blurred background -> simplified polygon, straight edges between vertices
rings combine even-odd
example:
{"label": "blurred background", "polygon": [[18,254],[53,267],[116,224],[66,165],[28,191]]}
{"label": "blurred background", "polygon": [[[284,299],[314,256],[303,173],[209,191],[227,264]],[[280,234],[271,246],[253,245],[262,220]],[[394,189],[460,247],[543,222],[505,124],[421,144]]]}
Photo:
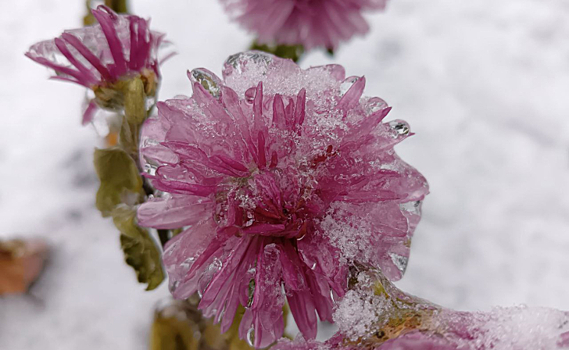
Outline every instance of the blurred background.
{"label": "blurred background", "polygon": [[[341,63],[349,75],[366,75],[366,95],[383,97],[394,108],[388,119],[406,119],[416,134],[397,147],[401,157],[426,175],[432,190],[423,205],[423,219],[416,232],[407,273],[398,287],[444,306],[464,310],[488,310],[493,306],[530,305],[569,309],[569,2],[565,0],[391,0],[385,13],[369,14],[370,34],[342,46],[333,58],[320,51],[307,54],[301,66]],[[122,258],[116,228],[94,208],[94,197],[98,184],[92,165],[93,148],[102,144],[92,127],[80,127],[83,88],[46,79],[49,71],[22,56],[29,46],[38,40],[54,38],[67,28],[79,27],[86,9],[83,0],[4,0],[0,16],[0,181],[0,239],[15,237],[44,237],[53,247],[46,270],[27,296],[0,297],[0,350],[145,349],[155,303],[169,294],[165,284],[155,291],[146,293]],[[229,21],[218,2],[213,0],[131,0],[131,11],[143,17],[152,17],[153,28],[166,33],[180,53],[162,66],[163,80],[160,99],[191,92],[185,73],[190,68],[205,67],[219,74],[226,56],[246,49],[254,38]]]}

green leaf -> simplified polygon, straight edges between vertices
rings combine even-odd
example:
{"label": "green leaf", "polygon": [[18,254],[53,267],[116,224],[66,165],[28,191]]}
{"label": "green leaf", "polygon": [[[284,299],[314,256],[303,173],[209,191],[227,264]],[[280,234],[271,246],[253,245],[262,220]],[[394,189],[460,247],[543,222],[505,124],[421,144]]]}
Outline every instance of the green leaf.
{"label": "green leaf", "polygon": [[142,194],[142,188],[143,182],[136,165],[133,159],[124,151],[118,148],[111,148],[107,149],[96,149],[94,156],[94,165],[101,184],[96,196],[96,206],[104,216],[109,216],[116,206],[122,203],[129,203],[136,204]]}
{"label": "green leaf", "polygon": [[165,276],[161,263],[160,252],[150,234],[147,230],[138,226],[135,219],[136,214],[135,210],[125,205],[120,205],[112,212],[114,225],[120,230],[121,234],[120,239],[122,248],[125,255],[125,260],[136,272],[139,283],[147,283],[147,290],[153,290],[163,281]]}

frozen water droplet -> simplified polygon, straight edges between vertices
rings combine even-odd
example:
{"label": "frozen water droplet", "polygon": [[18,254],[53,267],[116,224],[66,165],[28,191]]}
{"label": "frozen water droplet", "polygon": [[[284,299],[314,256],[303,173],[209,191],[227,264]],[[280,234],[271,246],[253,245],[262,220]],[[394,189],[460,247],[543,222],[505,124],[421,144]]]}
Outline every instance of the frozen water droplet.
{"label": "frozen water droplet", "polygon": [[273,61],[273,56],[267,53],[262,52],[258,51],[249,51],[236,54],[229,57],[226,61],[224,65],[223,73],[224,79],[234,74],[241,74],[248,70],[247,66],[254,65],[258,72],[264,75],[267,72],[270,65]]}
{"label": "frozen water droplet", "polygon": [[218,272],[223,266],[223,265],[222,261],[216,258],[215,258],[211,265],[209,266],[209,270],[211,271]]}
{"label": "frozen water droplet", "polygon": [[254,347],[254,328],[252,327],[248,330],[247,335],[247,343],[250,345],[248,346]]}
{"label": "frozen water droplet", "polygon": [[311,269],[314,270],[315,269],[317,265],[316,261],[312,264]]}
{"label": "frozen water droplet", "polygon": [[221,270],[222,266],[222,262],[216,258],[208,267],[207,269],[199,279],[198,282],[198,286],[197,290],[198,294],[201,298],[209,286],[215,275]]}
{"label": "frozen water droplet", "polygon": [[354,76],[350,76],[343,81],[340,86],[340,95],[343,96],[351,87],[355,82],[357,82],[360,77]]}
{"label": "frozen water droplet", "polygon": [[248,221],[244,223],[244,227],[248,227],[252,226],[253,222],[254,224],[254,219],[249,219]]}
{"label": "frozen water droplet", "polygon": [[213,97],[218,98],[221,94],[221,90],[220,86],[222,85],[221,81],[211,72],[205,69],[193,69],[190,74],[190,78],[192,82],[196,82],[203,86]]}
{"label": "frozen water droplet", "polygon": [[255,284],[255,279],[251,279],[249,283],[248,290],[248,297],[247,308],[251,307],[251,304],[252,306],[254,300]]}
{"label": "frozen water droplet", "polygon": [[392,130],[393,132],[393,137],[396,138],[404,137],[408,135],[410,131],[410,127],[409,127],[408,123],[402,120],[393,120],[395,121],[390,121],[388,124]]}
{"label": "frozen water droplet", "polygon": [[157,168],[157,166],[147,163],[145,163],[143,168],[144,172],[152,176],[155,176]]}
{"label": "frozen water droplet", "polygon": [[388,104],[382,99],[378,97],[373,97],[368,100],[365,104],[365,109],[367,114],[370,115],[376,112],[384,109],[388,107]]}
{"label": "frozen water droplet", "polygon": [[335,294],[334,292],[331,288],[330,290],[330,298],[334,305],[335,303],[336,305]]}
{"label": "frozen water droplet", "polygon": [[217,323],[219,323],[222,319],[226,311],[227,307],[227,303],[224,303],[223,307],[222,307],[221,311],[217,316],[216,314],[215,321]]}
{"label": "frozen water droplet", "polygon": [[245,98],[248,103],[253,103],[254,99],[256,95],[256,89],[257,88],[253,87],[245,91]]}
{"label": "frozen water droplet", "polygon": [[180,264],[180,265],[183,269],[188,270],[192,265],[195,260],[195,258],[194,257],[190,257]]}
{"label": "frozen water droplet", "polygon": [[414,214],[419,215],[421,214],[421,207],[422,201],[413,201],[409,202],[403,203],[399,205],[401,210]]}
{"label": "frozen water droplet", "polygon": [[389,254],[390,256],[392,261],[399,271],[400,271],[403,275],[405,271],[408,263],[408,258],[395,253],[391,253]]}

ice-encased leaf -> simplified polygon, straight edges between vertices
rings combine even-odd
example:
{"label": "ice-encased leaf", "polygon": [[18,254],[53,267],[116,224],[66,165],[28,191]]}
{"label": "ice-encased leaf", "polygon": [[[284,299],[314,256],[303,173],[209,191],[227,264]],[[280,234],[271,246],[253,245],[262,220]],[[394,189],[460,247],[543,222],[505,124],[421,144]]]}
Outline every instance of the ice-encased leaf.
{"label": "ice-encased leaf", "polygon": [[124,151],[118,148],[111,148],[107,149],[95,149],[94,160],[95,169],[100,182],[100,186],[96,196],[96,205],[99,210],[105,216],[109,216],[116,206],[121,203],[130,202],[135,203],[142,190],[142,186],[143,182],[136,165],[133,159]]}
{"label": "ice-encased leaf", "polygon": [[136,212],[132,209],[125,205],[119,205],[112,213],[114,223],[121,233],[120,240],[122,249],[125,255],[125,262],[136,271],[138,282],[147,284],[147,290],[152,290],[159,286],[164,279],[165,275],[161,263],[160,252],[149,232],[145,229],[138,226],[135,220]]}

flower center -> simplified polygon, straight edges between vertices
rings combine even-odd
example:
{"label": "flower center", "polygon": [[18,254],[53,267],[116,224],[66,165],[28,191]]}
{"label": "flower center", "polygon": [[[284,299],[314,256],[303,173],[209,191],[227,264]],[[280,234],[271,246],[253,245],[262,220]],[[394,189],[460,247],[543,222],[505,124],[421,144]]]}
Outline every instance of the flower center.
{"label": "flower center", "polygon": [[219,225],[225,227],[234,227],[238,229],[237,235],[250,234],[268,236],[292,238],[298,238],[304,235],[309,225],[309,213],[307,201],[310,196],[310,191],[302,177],[290,169],[272,169],[257,172],[246,178],[233,178],[230,184],[226,184],[221,187],[216,199],[217,205],[216,220]]}

